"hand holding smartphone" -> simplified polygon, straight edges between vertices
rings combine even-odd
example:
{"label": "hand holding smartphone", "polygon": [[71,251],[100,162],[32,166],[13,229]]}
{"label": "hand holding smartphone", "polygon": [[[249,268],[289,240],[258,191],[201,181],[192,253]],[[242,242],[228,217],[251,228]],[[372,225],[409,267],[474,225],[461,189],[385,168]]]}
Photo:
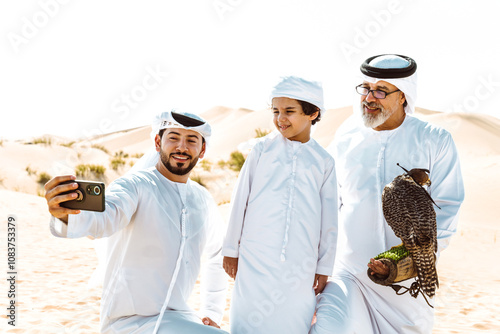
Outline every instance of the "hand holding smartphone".
{"label": "hand holding smartphone", "polygon": [[88,181],[80,180],[70,181],[63,182],[60,184],[71,183],[78,183],[78,188],[61,194],[77,193],[78,197],[76,199],[60,203],[60,206],[71,209],[80,210],[102,212],[105,210],[105,187],[104,183],[100,182]]}

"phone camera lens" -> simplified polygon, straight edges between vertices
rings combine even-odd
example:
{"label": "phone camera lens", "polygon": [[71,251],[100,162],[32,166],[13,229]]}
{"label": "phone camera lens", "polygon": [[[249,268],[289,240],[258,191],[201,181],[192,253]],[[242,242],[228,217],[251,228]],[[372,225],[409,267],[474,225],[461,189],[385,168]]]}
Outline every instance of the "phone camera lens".
{"label": "phone camera lens", "polygon": [[101,190],[99,186],[95,186],[93,190],[95,195],[96,195],[98,196],[101,192]]}

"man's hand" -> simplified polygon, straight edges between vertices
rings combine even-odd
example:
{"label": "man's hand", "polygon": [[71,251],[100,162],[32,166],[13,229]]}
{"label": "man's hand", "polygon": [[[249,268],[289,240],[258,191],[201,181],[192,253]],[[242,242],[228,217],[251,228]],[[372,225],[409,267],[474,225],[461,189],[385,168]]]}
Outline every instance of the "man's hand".
{"label": "man's hand", "polygon": [[237,273],[238,265],[238,258],[226,257],[224,257],[223,260],[223,267],[225,271],[231,278],[235,279]]}
{"label": "man's hand", "polygon": [[209,326],[215,327],[220,329],[220,327],[216,324],[218,323],[216,323],[208,317],[204,317],[202,320],[203,324]]}
{"label": "man's hand", "polygon": [[49,212],[55,217],[61,220],[67,224],[68,220],[68,214],[76,214],[80,213],[80,210],[75,210],[62,207],[59,204],[66,201],[72,200],[77,198],[77,193],[73,192],[68,194],[61,195],[61,193],[77,189],[79,184],[75,183],[70,183],[61,185],[62,182],[68,181],[72,181],[76,179],[76,177],[72,175],[67,175],[63,176],[59,176],[55,177],[49,181],[45,185],[45,197],[47,201]]}
{"label": "man's hand", "polygon": [[368,267],[372,270],[371,275],[373,275],[377,274],[383,276],[388,276],[389,274],[389,267],[382,262],[378,260],[373,260],[375,259],[371,258]]}
{"label": "man's hand", "polygon": [[328,276],[324,275],[316,274],[315,275],[313,286],[314,290],[316,295],[320,293],[324,290],[325,287],[327,282]]}

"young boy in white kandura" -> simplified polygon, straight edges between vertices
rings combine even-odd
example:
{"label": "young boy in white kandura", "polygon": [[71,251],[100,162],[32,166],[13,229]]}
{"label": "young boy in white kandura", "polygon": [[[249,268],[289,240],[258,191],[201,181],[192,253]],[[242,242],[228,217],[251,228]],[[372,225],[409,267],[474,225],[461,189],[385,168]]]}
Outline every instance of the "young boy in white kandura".
{"label": "young boy in white kandura", "polygon": [[235,279],[230,315],[231,333],[308,333],[315,308],[315,295],[322,291],[328,278],[332,273],[335,254],[337,231],[337,190],[334,161],[330,154],[311,138],[311,126],[317,122],[324,111],[323,102],[323,91],[320,84],[295,77],[286,77],[274,87],[271,96],[274,124],[277,130],[261,139],[250,152],[242,169],[233,196],[229,225],[222,252],[224,256],[223,266],[227,274]]}

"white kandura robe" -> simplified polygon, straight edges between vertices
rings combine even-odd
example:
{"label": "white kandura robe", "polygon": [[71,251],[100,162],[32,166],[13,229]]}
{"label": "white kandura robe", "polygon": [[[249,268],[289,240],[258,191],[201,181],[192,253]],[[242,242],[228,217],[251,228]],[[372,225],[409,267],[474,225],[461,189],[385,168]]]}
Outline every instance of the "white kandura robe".
{"label": "white kandura robe", "polygon": [[199,274],[202,253],[208,256],[202,279],[202,302],[200,316],[207,316],[220,324],[225,304],[227,277],[221,265],[222,234],[219,226],[221,222],[217,207],[208,191],[194,182],[176,183],[165,178],[154,167],[146,170],[127,175],[114,181],[106,191],[106,207],[103,213],[81,211],[79,215],[70,215],[68,225],[53,217],[51,223],[51,232],[57,236],[71,238],[90,236],[98,238],[104,237],[107,242],[106,264],[101,305],[101,330],[106,333],[152,333],[172,280],[180,252],[182,212],[185,208],[185,243],[178,273],[166,311],[158,333],[178,333],[178,326],[190,329],[189,333],[226,333],[211,327],[200,325],[201,321],[187,303]]}
{"label": "white kandura robe", "polygon": [[[396,130],[378,131],[365,127],[357,116],[351,117],[338,131],[333,142],[329,147],[335,159],[339,189],[340,206],[338,250],[332,282],[328,283],[322,295],[318,296],[317,323],[310,333],[380,333],[384,334],[399,333],[431,333],[433,324],[433,309],[428,306],[421,295],[416,299],[407,294],[398,297],[392,288],[373,283],[367,275],[367,265],[369,259],[390,248],[401,243],[383,217],[381,198],[383,188],[397,176],[404,173],[397,163],[409,170],[413,168],[425,168],[430,170],[431,185],[428,189],[431,196],[441,209],[436,208],[438,244],[440,252],[449,244],[450,238],[457,230],[458,212],[464,197],[464,190],[457,151],[451,136],[447,131],[407,115],[404,121]],[[409,288],[413,279],[398,283]]]}
{"label": "white kandura robe", "polygon": [[223,256],[239,258],[238,269],[231,304],[230,322],[232,334],[251,333],[278,333],[299,334],[308,332],[314,312],[315,300],[313,285],[315,274],[332,275],[337,232],[337,190],[334,160],[313,138],[306,143],[291,141],[274,131],[257,143],[248,156],[240,174],[233,196],[229,225],[223,249]]}

